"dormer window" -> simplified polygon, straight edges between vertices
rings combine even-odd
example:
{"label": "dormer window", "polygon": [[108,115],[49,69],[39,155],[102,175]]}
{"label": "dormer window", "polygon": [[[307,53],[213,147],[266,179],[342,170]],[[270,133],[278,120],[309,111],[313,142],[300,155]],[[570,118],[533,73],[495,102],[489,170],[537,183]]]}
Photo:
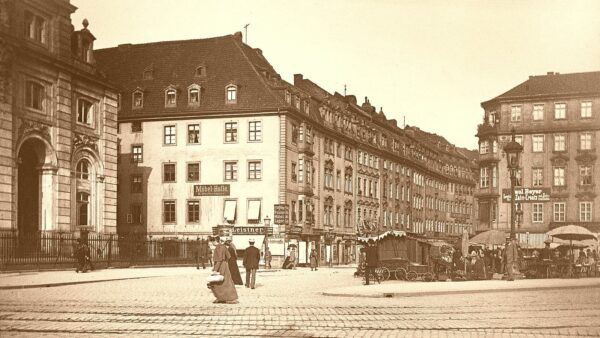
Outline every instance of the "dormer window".
{"label": "dormer window", "polygon": [[35,41],[43,44],[47,44],[47,21],[42,17],[34,14],[26,10],[25,15],[25,19],[24,23],[25,27],[25,37]]}
{"label": "dormer window", "polygon": [[285,94],[285,100],[287,104],[291,104],[291,95],[289,91],[286,91]]}
{"label": "dormer window", "polygon": [[297,96],[295,96],[295,105],[296,109],[300,110],[300,98]]}
{"label": "dormer window", "polygon": [[138,109],[143,107],[143,92],[140,90],[136,90],[132,95],[132,106],[134,109]]}
{"label": "dormer window", "polygon": [[142,76],[143,80],[149,80],[153,79],[153,69],[149,68],[151,69],[145,69]]}
{"label": "dormer window", "polygon": [[309,114],[309,101],[304,101],[304,110],[305,114]]}
{"label": "dormer window", "polygon": [[195,71],[195,76],[198,77],[202,77],[206,76],[206,68],[203,66],[198,66]]}
{"label": "dormer window", "polygon": [[197,85],[193,85],[188,88],[188,105],[199,105],[200,101],[200,86]]}
{"label": "dormer window", "polygon": [[173,88],[168,88],[165,92],[165,107],[175,107],[176,105],[176,90]]}
{"label": "dormer window", "polygon": [[78,99],[77,104],[77,123],[86,125],[91,126],[93,125],[94,111],[94,104],[88,100],[82,99]]}
{"label": "dormer window", "polygon": [[237,103],[237,87],[234,85],[230,85],[226,87],[226,103]]}

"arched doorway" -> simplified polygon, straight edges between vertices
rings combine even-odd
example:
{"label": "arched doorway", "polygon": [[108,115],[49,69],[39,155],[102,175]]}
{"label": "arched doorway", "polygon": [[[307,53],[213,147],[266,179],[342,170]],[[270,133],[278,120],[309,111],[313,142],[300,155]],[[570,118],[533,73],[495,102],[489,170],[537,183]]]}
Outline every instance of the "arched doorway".
{"label": "arched doorway", "polygon": [[20,247],[23,253],[30,251],[36,247],[38,231],[40,229],[41,195],[41,168],[44,163],[46,148],[44,143],[38,139],[34,138],[30,138],[24,142],[20,148],[18,156],[18,213],[17,224]]}

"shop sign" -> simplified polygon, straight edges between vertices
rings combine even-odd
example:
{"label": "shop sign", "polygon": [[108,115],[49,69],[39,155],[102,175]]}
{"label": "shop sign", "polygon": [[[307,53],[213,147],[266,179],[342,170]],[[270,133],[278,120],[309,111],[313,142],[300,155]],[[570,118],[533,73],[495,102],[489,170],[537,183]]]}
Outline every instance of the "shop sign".
{"label": "shop sign", "polygon": [[232,230],[232,234],[237,235],[261,235],[265,234],[265,229],[268,229],[268,233],[270,236],[273,232],[273,229],[270,227],[266,228],[263,226],[235,226]]}
{"label": "shop sign", "polygon": [[[525,203],[532,202],[545,202],[550,201],[550,188],[519,188],[515,190],[515,202]],[[511,193],[510,189],[502,189],[502,199],[504,203],[511,203]]]}
{"label": "shop sign", "polygon": [[287,204],[275,204],[274,207],[274,223],[280,225],[288,225],[289,223],[289,205]]}
{"label": "shop sign", "polygon": [[194,196],[230,196],[230,184],[221,184],[219,185],[194,185]]}

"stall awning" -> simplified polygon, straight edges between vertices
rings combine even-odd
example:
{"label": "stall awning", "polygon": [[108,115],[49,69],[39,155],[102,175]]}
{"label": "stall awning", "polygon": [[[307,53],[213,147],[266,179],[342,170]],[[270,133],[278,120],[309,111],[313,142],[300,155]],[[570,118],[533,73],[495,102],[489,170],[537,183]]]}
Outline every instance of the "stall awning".
{"label": "stall awning", "polygon": [[260,219],[261,200],[250,200],[248,203],[248,221],[259,221]]}
{"label": "stall awning", "polygon": [[373,236],[359,237],[356,239],[361,242],[367,242],[370,240],[378,241],[386,237],[387,236],[392,236],[401,237],[406,236],[406,232],[397,230],[391,230],[393,231],[388,231],[381,234],[377,236]]}
{"label": "stall awning", "polygon": [[234,222],[236,217],[236,211],[237,201],[235,200],[226,200],[225,203],[224,209],[224,213],[223,217],[226,221],[230,222]]}
{"label": "stall awning", "polygon": [[263,245],[264,235],[233,235],[232,239],[232,243],[233,243],[237,250],[245,250],[248,246],[249,248],[249,242],[250,238],[255,240],[254,246],[260,249]]}

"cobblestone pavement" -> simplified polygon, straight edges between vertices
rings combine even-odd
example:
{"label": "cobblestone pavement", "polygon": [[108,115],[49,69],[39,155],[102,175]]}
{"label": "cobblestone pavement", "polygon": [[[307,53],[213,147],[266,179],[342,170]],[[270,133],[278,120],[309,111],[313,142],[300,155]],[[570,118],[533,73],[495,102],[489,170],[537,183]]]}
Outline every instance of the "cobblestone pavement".
{"label": "cobblestone pavement", "polygon": [[0,336],[23,336],[28,337],[76,335],[97,337],[132,336],[139,335],[169,337],[189,335],[206,337],[211,336],[362,337],[398,336],[433,337],[543,337],[600,336],[600,287],[557,290],[526,291],[436,295],[395,298],[336,297],[319,295],[327,289],[344,285],[359,285],[361,281],[352,277],[352,269],[321,269],[315,272],[304,269],[258,273],[256,290],[237,287],[241,303],[234,305],[212,304],[213,296],[204,284],[208,271],[191,269],[189,274],[55,287],[0,291]]}

